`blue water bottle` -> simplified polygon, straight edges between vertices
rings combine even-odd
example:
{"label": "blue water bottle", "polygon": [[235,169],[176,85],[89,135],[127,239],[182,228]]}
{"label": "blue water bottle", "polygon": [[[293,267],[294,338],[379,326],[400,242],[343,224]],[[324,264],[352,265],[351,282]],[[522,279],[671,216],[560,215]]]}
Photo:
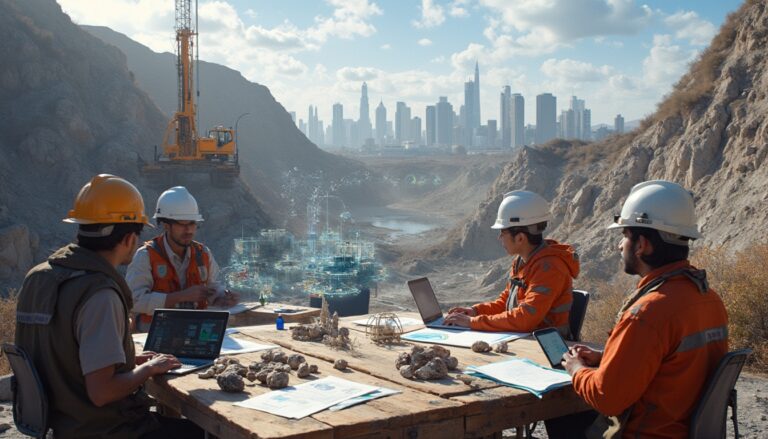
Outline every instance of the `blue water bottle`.
{"label": "blue water bottle", "polygon": [[279,330],[284,330],[284,320],[282,316],[282,314],[278,314],[277,318],[276,319],[276,329]]}

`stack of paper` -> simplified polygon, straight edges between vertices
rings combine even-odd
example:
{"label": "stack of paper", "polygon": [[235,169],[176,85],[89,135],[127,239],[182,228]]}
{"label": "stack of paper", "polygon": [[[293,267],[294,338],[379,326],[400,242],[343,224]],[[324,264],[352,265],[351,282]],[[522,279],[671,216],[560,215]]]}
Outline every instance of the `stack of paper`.
{"label": "stack of paper", "polygon": [[478,367],[470,366],[466,368],[467,374],[492,380],[501,384],[529,391],[539,398],[548,391],[571,385],[571,376],[565,371],[543,367],[534,362],[527,359],[512,359],[507,361],[498,362]]}
{"label": "stack of paper", "polygon": [[487,332],[467,330],[454,330],[425,328],[401,336],[401,339],[417,342],[439,344],[470,348],[475,341],[484,341],[491,345],[505,341],[510,341],[529,336],[529,333],[501,332]]}
{"label": "stack of paper", "polygon": [[363,402],[400,392],[394,390],[361,384],[335,377],[327,377],[263,394],[241,402],[234,403],[234,405],[266,412],[288,418],[299,419],[329,408],[333,410],[339,410]]}

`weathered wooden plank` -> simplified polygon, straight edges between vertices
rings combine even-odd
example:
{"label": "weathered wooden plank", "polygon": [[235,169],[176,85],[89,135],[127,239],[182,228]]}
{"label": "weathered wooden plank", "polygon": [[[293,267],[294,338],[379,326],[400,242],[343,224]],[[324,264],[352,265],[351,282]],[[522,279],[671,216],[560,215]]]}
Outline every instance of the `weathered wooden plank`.
{"label": "weathered wooden plank", "polygon": [[259,307],[237,314],[231,315],[227,326],[234,327],[256,325],[274,325],[277,315],[274,311],[275,309],[286,308],[298,310],[297,312],[289,313],[282,313],[283,318],[285,323],[307,323],[311,321],[313,317],[319,316],[321,310],[317,308],[289,305],[274,303],[270,303],[263,307]]}

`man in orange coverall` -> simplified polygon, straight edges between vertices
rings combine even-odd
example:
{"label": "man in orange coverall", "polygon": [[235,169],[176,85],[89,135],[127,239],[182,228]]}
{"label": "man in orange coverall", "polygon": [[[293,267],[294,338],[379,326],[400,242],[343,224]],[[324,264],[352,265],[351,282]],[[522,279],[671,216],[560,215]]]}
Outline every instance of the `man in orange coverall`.
{"label": "man in orange coverall", "polygon": [[495,224],[490,228],[500,230],[499,239],[508,255],[517,255],[512,265],[506,288],[495,301],[476,304],[470,307],[458,307],[450,310],[445,320],[447,324],[471,328],[473,330],[527,332],[546,327],[555,327],[565,337],[569,336],[569,312],[572,302],[572,281],[579,273],[578,257],[571,246],[543,239],[543,233],[551,216],[548,203],[539,195],[529,191],[513,191],[505,194],[499,207]]}
{"label": "man in orange coverall", "polygon": [[[564,355],[563,365],[572,376],[574,390],[601,414],[594,412],[547,421],[549,437],[592,437],[597,431],[612,432],[608,437],[645,437],[676,438],[687,437],[690,416],[710,375],[728,349],[727,336],[727,314],[721,298],[708,287],[705,272],[690,265],[688,259],[688,242],[701,236],[697,229],[693,196],[678,184],[659,180],[644,182],[634,186],[615,221],[609,228],[621,228],[623,236],[619,244],[625,273],[641,276],[636,290],[628,296],[619,313],[617,321],[602,352],[578,344]],[[585,431],[590,415],[595,422]]]}

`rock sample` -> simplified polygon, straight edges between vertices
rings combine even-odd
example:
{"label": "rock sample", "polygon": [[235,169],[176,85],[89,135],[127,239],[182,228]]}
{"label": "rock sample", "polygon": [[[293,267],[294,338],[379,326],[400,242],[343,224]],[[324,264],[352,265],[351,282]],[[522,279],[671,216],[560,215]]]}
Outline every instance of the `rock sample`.
{"label": "rock sample", "polygon": [[448,377],[448,371],[457,369],[458,365],[458,360],[454,357],[450,355],[450,350],[438,345],[425,348],[420,346],[414,346],[410,352],[401,352],[395,362],[395,367],[404,378],[410,379],[435,380]]}

